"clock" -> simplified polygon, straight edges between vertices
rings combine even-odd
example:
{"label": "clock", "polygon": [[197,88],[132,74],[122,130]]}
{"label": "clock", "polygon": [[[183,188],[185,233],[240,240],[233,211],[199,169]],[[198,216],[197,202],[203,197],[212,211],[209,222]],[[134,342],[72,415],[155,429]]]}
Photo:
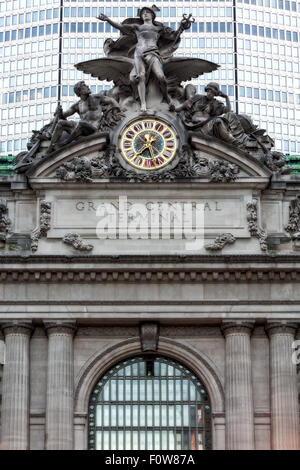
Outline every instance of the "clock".
{"label": "clock", "polygon": [[120,148],[123,158],[133,167],[143,170],[157,170],[165,166],[172,161],[176,153],[178,145],[175,133],[172,127],[164,121],[156,119],[145,118],[137,120],[133,122],[125,128],[121,135]]}

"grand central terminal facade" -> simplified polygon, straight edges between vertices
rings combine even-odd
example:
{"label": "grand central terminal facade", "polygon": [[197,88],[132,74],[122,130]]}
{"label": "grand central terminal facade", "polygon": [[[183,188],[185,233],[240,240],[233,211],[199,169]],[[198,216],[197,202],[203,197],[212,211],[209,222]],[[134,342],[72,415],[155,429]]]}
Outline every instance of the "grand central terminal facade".
{"label": "grand central terminal facade", "polygon": [[[218,65],[198,59],[159,57],[179,43],[181,33],[190,26],[190,18],[184,18],[180,30],[172,33],[155,20],[154,8],[143,8],[139,18],[118,26],[123,37],[106,45],[107,57],[79,64],[75,67],[103,80],[105,74],[115,85],[109,93],[94,96],[82,81],[73,87],[79,100],[66,112],[59,107],[53,121],[32,136],[27,149],[15,158],[15,174],[0,177],[0,304],[1,350],[4,364],[1,385],[1,444],[3,449],[114,450],[299,449],[300,234],[300,179],[286,171],[281,154],[272,150],[272,139],[248,118],[231,112],[228,99],[214,82],[208,84],[205,96],[196,95],[192,86],[180,84],[200,74],[215,70]],[[130,57],[127,35],[135,31],[137,49],[143,48],[144,28],[159,48]],[[79,122],[67,118],[78,113]],[[102,15],[101,21],[111,21]]]}

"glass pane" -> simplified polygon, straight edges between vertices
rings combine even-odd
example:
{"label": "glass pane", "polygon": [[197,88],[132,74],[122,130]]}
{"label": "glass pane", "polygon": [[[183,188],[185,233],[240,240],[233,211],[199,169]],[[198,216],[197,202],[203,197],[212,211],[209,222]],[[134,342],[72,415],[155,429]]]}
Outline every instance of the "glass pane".
{"label": "glass pane", "polygon": [[125,400],[127,401],[131,401],[131,381],[126,379],[125,382]]}
{"label": "glass pane", "polygon": [[111,431],[110,433],[111,441],[110,446],[110,450],[116,450],[117,448],[117,435],[116,431]]}
{"label": "glass pane", "polygon": [[153,432],[151,431],[147,431],[147,448],[148,450],[152,450],[154,449],[153,444]]}
{"label": "glass pane", "polygon": [[141,401],[145,401],[146,399],[145,382],[145,380],[141,379],[143,380],[140,380],[139,384],[140,400]]}
{"label": "glass pane", "polygon": [[118,426],[123,426],[124,424],[124,407],[123,405],[119,405],[118,408]]}
{"label": "glass pane", "polygon": [[182,440],[182,446],[183,450],[188,450],[189,448],[189,432],[187,431],[183,431]]}
{"label": "glass pane", "polygon": [[159,405],[155,405],[154,408],[154,426],[160,426],[160,407]]}
{"label": "glass pane", "polygon": [[176,432],[176,450],[181,450],[182,448],[182,444],[181,446],[182,440],[181,432]]}
{"label": "glass pane", "polygon": [[102,450],[102,431],[97,431],[96,434],[96,450]]}
{"label": "glass pane", "polygon": [[161,425],[163,426],[167,426],[168,424],[168,420],[167,411],[168,413],[167,407],[166,405],[162,405],[161,408]]}
{"label": "glass pane", "polygon": [[111,414],[110,425],[113,426],[117,426],[117,407],[116,405],[112,405],[111,408]]}
{"label": "glass pane", "polygon": [[197,425],[199,426],[203,425],[203,406],[199,405],[198,407],[197,414]]}
{"label": "glass pane", "polygon": [[163,376],[167,375],[167,364],[163,363],[161,363],[161,376]]}
{"label": "glass pane", "polygon": [[189,400],[189,393],[188,395],[189,387],[189,382],[187,380],[183,380],[182,384],[183,386],[183,393],[182,400],[187,401]]}
{"label": "glass pane", "polygon": [[132,375],[134,376],[138,376],[138,364],[136,363],[132,365]]}
{"label": "glass pane", "polygon": [[124,399],[124,380],[118,380],[118,387],[117,391],[118,389],[117,397],[118,401],[123,401]]}
{"label": "glass pane", "polygon": [[183,405],[183,426],[189,426],[189,406],[187,405]]}
{"label": "glass pane", "polygon": [[134,450],[138,450],[139,448],[139,435],[138,431],[133,431],[132,434],[132,444],[133,442],[132,449]]}
{"label": "glass pane", "polygon": [[132,421],[133,419],[132,425],[134,426],[138,426],[139,424],[139,407],[138,405],[134,405],[132,408]]}
{"label": "glass pane", "polygon": [[203,444],[203,437],[202,433],[198,433],[198,450],[202,450],[204,449]]}
{"label": "glass pane", "polygon": [[138,382],[137,380],[133,380],[132,383],[132,399],[133,401],[137,401],[138,399]]}
{"label": "glass pane", "polygon": [[[170,405],[168,408],[169,414],[169,426],[174,426],[175,424],[175,407],[174,405]],[[176,417],[176,426],[180,425],[180,421],[178,424]]]}
{"label": "glass pane", "polygon": [[109,440],[110,435],[109,431],[103,431],[103,450],[109,450],[110,448],[110,438]]}
{"label": "glass pane", "polygon": [[128,427],[132,425],[131,420],[131,407],[130,405],[126,405],[125,408],[125,421],[126,427]]}
{"label": "glass pane", "polygon": [[168,432],[166,431],[162,431],[161,434],[161,438],[162,442],[161,447],[162,450],[168,450]]}
{"label": "glass pane", "polygon": [[109,405],[104,405],[103,408],[103,426],[109,426],[110,413],[108,412],[110,411],[109,408],[110,408]]}
{"label": "glass pane", "polygon": [[153,400],[152,385],[152,380],[147,380],[147,401],[151,401]]}
{"label": "glass pane", "polygon": [[174,401],[174,389],[175,381],[173,380],[168,380],[168,400],[170,401]]}
{"label": "glass pane", "polygon": [[118,449],[120,450],[124,450],[124,431],[118,431]]}
{"label": "glass pane", "polygon": [[110,391],[111,395],[111,401],[115,401],[117,398],[117,381],[112,379],[110,383],[111,383]]}
{"label": "glass pane", "polygon": [[160,448],[160,433],[159,431],[155,431],[154,434],[154,448],[155,450],[159,450]]}
{"label": "glass pane", "polygon": [[176,380],[175,385],[175,400],[178,401],[182,401],[181,388],[181,382],[180,380]]}
{"label": "glass pane", "polygon": [[146,425],[146,409],[145,405],[140,405],[140,426],[142,427]]}
{"label": "glass pane", "polygon": [[146,363],[144,362],[140,362],[139,365],[139,370],[140,376],[145,376],[146,374]]}
{"label": "glass pane", "polygon": [[167,380],[161,380],[161,396],[160,400],[162,401],[166,401],[167,399]]}
{"label": "glass pane", "polygon": [[104,386],[103,395],[103,400],[105,401],[109,401],[109,382]]}
{"label": "glass pane", "polygon": [[152,426],[153,424],[153,406],[151,405],[147,405],[147,426]]}
{"label": "glass pane", "polygon": [[168,446],[168,450],[175,450],[175,435],[174,431],[170,431],[168,434],[169,443]]}
{"label": "glass pane", "polygon": [[144,431],[140,431],[139,435],[140,441],[139,451],[140,450],[145,450],[146,448],[146,432]]}
{"label": "glass pane", "polygon": [[196,389],[195,385],[191,382],[190,383],[190,399],[191,401],[195,401],[196,399]]}
{"label": "glass pane", "polygon": [[96,426],[102,426],[102,405],[98,405],[97,407],[96,418]]}
{"label": "glass pane", "polygon": [[183,425],[182,414],[182,406],[180,405],[176,405],[176,427],[181,426]]}
{"label": "glass pane", "polygon": [[125,450],[131,450],[131,431],[125,431]]}
{"label": "glass pane", "polygon": [[158,380],[154,380],[154,401],[160,401],[160,381]]}

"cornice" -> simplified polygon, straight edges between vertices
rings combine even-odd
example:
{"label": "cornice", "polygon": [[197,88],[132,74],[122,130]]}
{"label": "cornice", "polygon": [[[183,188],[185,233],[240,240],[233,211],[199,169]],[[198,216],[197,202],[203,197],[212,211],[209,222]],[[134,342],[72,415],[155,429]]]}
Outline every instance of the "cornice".
{"label": "cornice", "polygon": [[131,283],[173,283],[238,282],[242,283],[257,282],[277,283],[288,282],[300,282],[300,255],[284,254],[286,255],[196,255],[160,255],[149,255],[131,256],[127,255],[113,256],[46,256],[36,255],[23,257],[19,256],[0,256],[0,283],[13,283],[17,282],[28,283],[62,283],[76,282],[85,283],[112,283],[116,282]]}
{"label": "cornice", "polygon": [[208,269],[198,267],[181,269],[177,267],[164,268],[160,266],[149,269],[136,267],[115,269],[109,268],[100,268],[93,266],[88,268],[80,269],[76,267],[65,269],[53,266],[48,268],[44,267],[39,268],[31,267],[25,268],[21,266],[12,270],[7,267],[0,268],[0,283],[74,283],[121,283],[193,283],[238,282],[242,283],[257,282],[265,282],[269,283],[276,282],[300,282],[300,266],[298,269],[293,266],[289,268],[274,267],[267,269],[252,268],[250,267],[239,269],[235,267],[219,267]]}
{"label": "cornice", "polygon": [[264,264],[293,263],[300,263],[300,253],[294,253],[280,254],[276,253],[260,254],[233,254],[220,254],[188,255],[184,254],[172,255],[93,255],[86,254],[78,255],[25,255],[17,256],[14,254],[0,254],[0,265],[20,263],[21,264],[28,264],[51,263],[55,264],[62,263],[69,264],[76,263],[80,264],[89,263],[100,264],[98,263],[120,264],[148,263],[152,265],[154,263],[169,264],[180,263],[201,264],[206,263],[210,264],[225,263],[229,265],[252,263]]}

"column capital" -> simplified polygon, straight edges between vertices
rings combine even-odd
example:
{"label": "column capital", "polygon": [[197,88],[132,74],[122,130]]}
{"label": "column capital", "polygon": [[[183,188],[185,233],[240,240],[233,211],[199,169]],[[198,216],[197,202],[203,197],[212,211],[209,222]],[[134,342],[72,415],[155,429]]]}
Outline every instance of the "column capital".
{"label": "column capital", "polygon": [[13,334],[21,334],[31,336],[32,333],[34,329],[32,322],[22,321],[10,321],[12,322],[2,323],[0,327],[2,330],[5,337],[8,335]]}
{"label": "column capital", "polygon": [[44,325],[47,333],[48,335],[59,334],[74,335],[76,330],[76,321],[75,321],[69,320],[71,321],[44,321]]}
{"label": "column capital", "polygon": [[299,324],[293,322],[283,321],[270,321],[265,325],[265,329],[269,336],[275,335],[276,334],[280,334],[291,335],[294,337],[299,326]]}
{"label": "column capital", "polygon": [[250,336],[253,330],[255,323],[254,321],[249,321],[239,320],[235,321],[229,320],[224,320],[221,325],[221,329],[225,337],[231,334],[245,334]]}

